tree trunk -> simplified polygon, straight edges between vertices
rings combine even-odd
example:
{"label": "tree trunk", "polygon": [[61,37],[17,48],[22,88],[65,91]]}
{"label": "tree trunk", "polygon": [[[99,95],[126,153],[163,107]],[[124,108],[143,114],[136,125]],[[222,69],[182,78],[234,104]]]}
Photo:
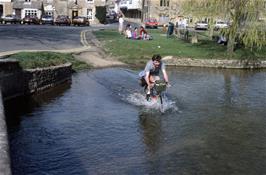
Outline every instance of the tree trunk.
{"label": "tree trunk", "polygon": [[209,39],[212,40],[213,39],[214,31],[214,26],[213,22],[214,23],[212,18],[210,22],[209,35]]}
{"label": "tree trunk", "polygon": [[227,52],[231,55],[234,51],[235,45],[235,41],[234,37],[230,36],[228,42],[227,48]]}
{"label": "tree trunk", "polygon": [[191,43],[193,44],[198,43],[198,37],[197,32],[194,31],[192,34]]}

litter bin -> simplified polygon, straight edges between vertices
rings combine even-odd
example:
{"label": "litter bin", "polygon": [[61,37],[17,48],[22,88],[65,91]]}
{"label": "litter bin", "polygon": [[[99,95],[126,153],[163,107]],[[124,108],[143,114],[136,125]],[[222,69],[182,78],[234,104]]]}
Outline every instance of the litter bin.
{"label": "litter bin", "polygon": [[174,28],[174,23],[170,22],[169,23],[167,33],[167,37],[168,37],[173,34]]}

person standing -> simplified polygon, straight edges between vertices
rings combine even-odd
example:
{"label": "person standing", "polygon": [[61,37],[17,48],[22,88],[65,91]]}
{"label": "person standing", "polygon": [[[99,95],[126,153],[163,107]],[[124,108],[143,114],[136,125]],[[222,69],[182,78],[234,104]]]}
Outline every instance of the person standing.
{"label": "person standing", "polygon": [[122,15],[120,15],[119,18],[119,26],[118,30],[120,34],[123,34],[123,30],[124,20]]}

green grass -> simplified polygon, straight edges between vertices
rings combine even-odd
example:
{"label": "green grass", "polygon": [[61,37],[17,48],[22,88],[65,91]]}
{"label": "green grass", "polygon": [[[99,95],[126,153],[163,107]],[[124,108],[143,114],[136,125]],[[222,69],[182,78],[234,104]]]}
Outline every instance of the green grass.
{"label": "green grass", "polygon": [[182,58],[209,59],[243,59],[247,58],[264,59],[266,54],[266,49],[256,52],[251,52],[247,49],[240,49],[236,51],[233,55],[229,56],[226,50],[226,46],[220,45],[214,41],[210,41],[205,33],[199,36],[200,42],[196,44],[192,44],[176,38],[177,37],[166,38],[166,35],[159,30],[151,30],[147,31],[153,36],[153,40],[149,41],[137,40],[132,40],[126,39],[115,30],[103,30],[99,31],[95,31],[94,33],[98,39],[102,42],[106,50],[114,56],[118,57],[120,61],[131,64],[143,64],[155,54],[159,53],[163,56],[169,56],[169,55]]}
{"label": "green grass", "polygon": [[88,69],[90,66],[83,62],[79,61],[76,59],[70,54],[61,53],[47,52],[21,52],[10,56],[9,58],[15,59],[19,61],[20,66],[24,69],[45,68],[43,67],[55,66],[69,62],[72,63],[72,69],[76,71],[82,70],[84,69]]}

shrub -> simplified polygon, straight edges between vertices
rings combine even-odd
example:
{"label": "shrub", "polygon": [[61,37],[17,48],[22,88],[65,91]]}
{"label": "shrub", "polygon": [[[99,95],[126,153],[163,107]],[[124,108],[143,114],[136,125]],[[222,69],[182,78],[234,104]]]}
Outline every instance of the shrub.
{"label": "shrub", "polygon": [[104,6],[96,6],[96,13],[95,17],[98,19],[100,23],[104,24],[106,21],[106,7]]}

